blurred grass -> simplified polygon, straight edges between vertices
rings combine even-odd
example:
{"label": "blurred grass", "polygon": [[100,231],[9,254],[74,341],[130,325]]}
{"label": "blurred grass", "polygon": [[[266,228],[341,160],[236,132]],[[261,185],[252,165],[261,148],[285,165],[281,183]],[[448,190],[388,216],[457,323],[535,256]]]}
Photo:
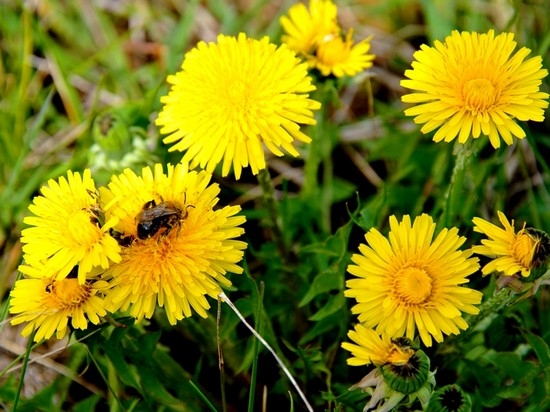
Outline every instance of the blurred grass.
{"label": "blurred grass", "polygon": [[[385,233],[388,215],[429,213],[438,217],[444,208],[444,196],[453,166],[452,145],[435,144],[402,114],[400,79],[420,44],[441,40],[453,30],[513,30],[517,41],[543,56],[543,66],[550,68],[550,19],[547,1],[356,0],[338,1],[340,22],[346,27],[353,27],[358,38],[373,34],[372,50],[377,57],[369,79],[364,76],[334,88],[335,97],[324,108],[323,127],[309,129],[322,146],[315,146],[315,159],[271,159],[270,167],[280,202],[284,231],[293,259],[284,267],[267,235],[258,182],[248,173],[238,182],[215,175],[222,188],[222,203],[240,203],[248,220],[245,239],[249,244],[244,275],[231,277],[234,285],[230,295],[244,315],[261,322],[264,337],[275,347],[319,410],[361,410],[366,395],[346,390],[366,373],[360,368],[348,368],[340,345],[351,325],[350,304],[342,298],[346,266],[366,231],[374,226]],[[94,142],[93,123],[99,115],[124,113],[129,128],[144,138],[151,154],[142,163],[178,161],[180,156],[167,153],[152,122],[160,108],[159,97],[167,91],[165,77],[179,68],[185,52],[201,40],[211,41],[220,33],[280,38],[279,18],[294,2],[258,0],[172,1],[45,0],[41,1],[3,1],[0,5],[0,246],[1,257],[0,288],[5,303],[21,259],[20,232],[28,204],[47,179],[90,166],[90,148]],[[61,375],[22,403],[21,410],[56,410],[56,406],[85,411],[106,403],[115,409],[154,410],[160,406],[169,410],[209,410],[196,391],[221,411],[215,312],[207,319],[189,318],[170,328],[162,316],[108,336],[98,333],[85,341],[91,350],[84,357],[78,344],[70,348],[71,364],[96,391]],[[526,126],[527,140],[495,151],[485,143],[464,174],[466,190],[454,198],[452,223],[471,236],[472,216],[493,217],[497,209],[547,232],[550,228],[550,121]],[[264,385],[268,393],[268,405],[290,411],[289,384],[266,352],[259,349],[233,313],[223,306],[220,336],[225,361],[227,410],[244,410],[248,404],[251,365],[257,356],[256,405],[261,405]],[[516,311],[529,320],[529,328],[550,343],[549,293],[544,287],[534,299],[520,305]],[[0,402],[11,402],[15,383],[11,374],[0,390]],[[485,403],[497,405],[494,390],[477,394]],[[0,344],[8,340],[13,328],[3,327]],[[522,406],[515,393],[505,406]],[[259,290],[260,281],[266,285],[262,305]],[[462,384],[478,378],[465,373]],[[33,409],[37,404],[50,405],[50,409]],[[296,411],[302,407],[293,393]],[[485,279],[476,282],[483,288],[489,282]],[[549,91],[548,78],[542,88]]]}

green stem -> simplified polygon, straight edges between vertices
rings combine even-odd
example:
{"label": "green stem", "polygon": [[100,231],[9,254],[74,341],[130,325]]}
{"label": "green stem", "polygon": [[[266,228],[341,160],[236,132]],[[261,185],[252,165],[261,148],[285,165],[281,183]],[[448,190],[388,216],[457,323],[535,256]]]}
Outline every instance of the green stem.
{"label": "green stem", "polygon": [[[258,339],[254,339],[253,350],[254,357],[252,367],[251,375],[249,396],[248,407],[248,412],[253,412],[254,408],[255,393],[257,376],[258,366],[259,350],[260,348]],[[260,335],[263,333],[262,328],[261,318],[262,314],[262,309],[265,286],[264,282],[260,282],[258,303],[256,315],[256,329]]]}
{"label": "green stem", "polygon": [[264,204],[268,213],[273,240],[281,257],[285,262],[288,261],[288,251],[281,227],[282,223],[281,218],[279,214],[277,202],[275,198],[275,192],[273,183],[271,177],[267,168],[259,171],[258,176],[258,181],[262,190]]}
{"label": "green stem", "polygon": [[23,361],[20,380],[19,381],[18,386],[13,404],[12,410],[15,412],[17,411],[18,404],[22,390],[23,390],[23,384],[25,380],[25,376],[27,369],[28,364],[33,345],[34,337],[36,333],[36,330],[34,330],[29,337],[27,347]]}
{"label": "green stem", "polygon": [[447,362],[450,362],[453,357],[462,356],[460,351],[456,349],[464,343],[470,341],[471,337],[474,333],[479,332],[478,328],[484,330],[489,327],[493,320],[504,311],[505,308],[513,303],[517,298],[517,294],[513,291],[505,287],[497,292],[491,297],[480,305],[478,315],[468,315],[463,318],[468,324],[468,329],[458,335],[449,336],[439,348],[437,351],[446,356]]}
{"label": "green stem", "polygon": [[453,155],[456,157],[449,184],[444,195],[444,208],[441,220],[446,228],[453,225],[453,220],[456,212],[454,206],[457,198],[465,196],[464,189],[465,171],[472,157],[474,157],[479,149],[476,145],[472,144],[471,139],[463,143],[456,142],[453,151]]}
{"label": "green stem", "polygon": [[[308,154],[304,168],[304,184],[301,193],[302,199],[311,204],[316,212],[321,217],[320,222],[322,229],[327,233],[331,233],[331,207],[333,200],[333,173],[332,150],[338,139],[335,126],[330,120],[330,110],[333,97],[338,95],[333,81],[326,81],[320,85],[317,94],[316,100],[320,101],[322,105],[319,111],[316,115],[316,126],[310,129],[312,141],[308,147]],[[319,173],[319,169],[321,165],[323,166],[321,187],[319,191],[320,184],[318,181]]]}
{"label": "green stem", "polygon": [[319,147],[320,141],[323,137],[322,135],[324,114],[318,117],[317,122],[311,136],[312,140],[308,147],[308,153],[304,167],[304,183],[301,192],[301,196],[306,199],[314,199],[316,190],[318,186],[318,171],[322,160]]}
{"label": "green stem", "polygon": [[220,335],[221,311],[221,301],[218,297],[218,306],[216,322],[216,338],[218,353],[218,362],[220,374],[220,387],[222,400],[222,404],[223,412],[227,412],[226,398],[225,389],[226,376],[225,375],[225,366],[222,349]]}
{"label": "green stem", "polygon": [[333,165],[332,158],[330,155],[323,158],[323,190],[321,196],[321,202],[322,206],[321,211],[321,223],[323,230],[327,233],[331,233],[331,208],[333,200]]}
{"label": "green stem", "polygon": [[466,319],[469,325],[468,334],[473,333],[474,329],[480,324],[487,321],[492,322],[491,317],[495,317],[503,311],[505,307],[513,303],[517,296],[517,294],[508,288],[506,287],[500,290],[487,300],[481,304],[479,314]]}

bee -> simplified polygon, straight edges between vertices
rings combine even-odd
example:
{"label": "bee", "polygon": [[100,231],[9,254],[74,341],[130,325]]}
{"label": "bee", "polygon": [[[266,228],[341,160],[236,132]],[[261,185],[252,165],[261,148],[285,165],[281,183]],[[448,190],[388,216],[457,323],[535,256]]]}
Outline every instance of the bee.
{"label": "bee", "polygon": [[166,201],[162,201],[158,205],[154,199],[145,203],[141,212],[137,215],[135,219],[137,222],[137,237],[142,240],[147,239],[155,235],[162,230],[162,235],[168,235],[173,228],[180,225],[182,220],[187,216],[187,212],[186,212],[172,202]]}

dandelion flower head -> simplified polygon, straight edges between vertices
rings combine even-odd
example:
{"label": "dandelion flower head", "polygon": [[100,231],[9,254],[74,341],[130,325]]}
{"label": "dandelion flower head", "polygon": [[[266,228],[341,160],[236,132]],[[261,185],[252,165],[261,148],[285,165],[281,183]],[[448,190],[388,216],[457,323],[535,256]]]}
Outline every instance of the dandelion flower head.
{"label": "dandelion flower head", "polygon": [[289,9],[288,16],[282,16],[280,22],[286,34],[282,36],[282,40],[293,51],[305,58],[310,68],[314,68],[320,71],[323,76],[333,75],[336,77],[353,76],[372,66],[372,62],[375,56],[368,53],[370,49],[370,37],[355,44],[353,40],[353,32],[352,28],[344,36],[337,20],[337,7],[331,0],[310,0],[309,9],[302,3],[297,3]]}
{"label": "dandelion flower head", "polygon": [[282,36],[282,40],[293,51],[306,55],[313,55],[319,44],[324,41],[326,37],[331,35],[335,36],[339,34],[341,30],[337,20],[337,7],[331,0],[313,0],[309,2],[309,9],[301,2],[297,3],[290,8],[288,12],[288,16],[281,16],[280,21],[283,28],[287,34]]}
{"label": "dandelion flower head", "polygon": [[434,240],[435,224],[430,216],[423,214],[415,219],[412,225],[409,215],[405,215],[400,223],[394,215],[390,217],[390,231],[387,239],[377,230],[373,228],[365,236],[368,245],[361,244],[358,249],[361,253],[352,255],[353,264],[348,266],[348,272],[357,277],[346,282],[345,296],[355,298],[357,302],[352,311],[366,328],[374,328],[379,333],[385,333],[391,338],[405,336],[412,340],[417,330],[423,343],[427,346],[432,346],[432,337],[438,342],[443,342],[443,335],[457,334],[468,327],[461,313],[477,314],[479,310],[474,306],[480,303],[482,296],[481,292],[461,286],[469,281],[467,277],[479,268],[478,259],[470,257],[473,252],[458,250],[466,238],[458,236],[457,228],[443,229]]}
{"label": "dandelion flower head", "polygon": [[168,165],[167,173],[163,172],[162,165],[158,164],[153,168],[144,168],[140,176],[128,169],[123,174],[113,177],[107,188],[100,188],[101,198],[108,216],[116,216],[120,222],[114,229],[122,245],[121,262],[111,266],[104,275],[113,281],[114,287],[107,297],[107,306],[109,311],[126,310],[138,320],[151,317],[157,305],[164,308],[170,324],[192,315],[192,309],[204,318],[210,306],[205,296],[216,298],[221,291],[220,285],[227,287],[232,284],[226,277],[227,272],[242,273],[242,268],[238,264],[242,259],[246,243],[235,239],[245,232],[240,226],[246,221],[243,216],[235,216],[241,209],[237,206],[216,207],[220,190],[217,184],[209,184],[211,175],[205,171],[189,171],[186,164]]}
{"label": "dandelion flower head", "polygon": [[22,336],[28,336],[35,330],[34,341],[51,338],[54,334],[58,340],[66,336],[69,324],[75,329],[86,330],[89,322],[98,325],[101,317],[107,314],[104,305],[104,295],[110,287],[109,283],[103,280],[90,279],[81,284],[76,277],[77,267],[68,276],[59,278],[59,276],[43,277],[44,267],[37,265],[20,265],[20,271],[25,274],[26,278],[17,280],[10,294],[10,313],[15,315],[10,322],[15,325],[28,322],[22,331]]}
{"label": "dandelion flower head", "polygon": [[503,227],[499,227],[479,217],[473,217],[473,223],[475,224],[474,231],[481,233],[489,237],[481,241],[482,245],[473,246],[474,253],[484,255],[493,259],[483,267],[482,272],[485,275],[495,272],[501,272],[506,276],[512,276],[520,272],[523,277],[528,277],[533,267],[534,259],[538,246],[538,239],[533,236],[526,230],[525,225],[515,234],[514,219],[510,223],[507,218],[502,212],[498,211],[498,217]]}
{"label": "dandelion flower head", "polygon": [[63,175],[57,180],[49,179],[47,186],[41,187],[41,195],[35,197],[28,210],[35,216],[28,216],[23,220],[29,227],[23,230],[21,239],[26,261],[36,263],[45,262],[43,276],[49,277],[55,272],[58,280],[67,276],[78,265],[78,281],[83,285],[87,275],[96,266],[106,268],[113,262],[120,262],[120,248],[116,241],[109,235],[109,230],[117,221],[113,219],[104,221],[99,207],[95,185],[88,168],[82,173],[68,171],[66,179]]}
{"label": "dandelion flower head", "polygon": [[242,168],[250,166],[254,175],[267,166],[263,146],[276,156],[283,156],[283,150],[294,156],[300,155],[294,146],[295,140],[308,143],[312,140],[300,130],[300,125],[315,125],[313,111],[320,109],[320,103],[307,97],[315,88],[307,72],[307,65],[301,62],[291,50],[284,45],[278,47],[265,37],[260,40],[252,39],[242,33],[235,37],[219,35],[216,43],[201,42],[185,55],[181,71],[168,77],[167,81],[172,85],[168,95],[161,97],[163,107],[156,121],[162,134],[169,134],[163,142],[174,145],[169,150],[186,151],[182,159],[193,168],[198,165],[210,172],[222,161],[222,175],[227,176],[232,165],[236,179],[240,178]]}
{"label": "dandelion flower head", "polygon": [[492,29],[488,33],[462,32],[455,31],[442,42],[436,40],[433,48],[423,44],[415,54],[412,69],[405,72],[406,79],[401,81],[401,85],[414,91],[402,97],[403,102],[416,104],[404,111],[407,116],[415,116],[414,123],[423,124],[420,132],[425,133],[438,129],[433,138],[435,142],[443,141],[449,142],[458,137],[458,143],[464,143],[471,138],[475,139],[483,135],[488,136],[493,148],[500,148],[500,139],[511,146],[514,136],[521,139],[527,135],[515,121],[544,121],[544,109],[548,107],[548,94],[540,91],[542,80],[549,72],[542,68],[542,58],[538,56],[525,60],[531,51],[524,47],[513,53],[516,46],[513,33],[503,33],[496,36]]}

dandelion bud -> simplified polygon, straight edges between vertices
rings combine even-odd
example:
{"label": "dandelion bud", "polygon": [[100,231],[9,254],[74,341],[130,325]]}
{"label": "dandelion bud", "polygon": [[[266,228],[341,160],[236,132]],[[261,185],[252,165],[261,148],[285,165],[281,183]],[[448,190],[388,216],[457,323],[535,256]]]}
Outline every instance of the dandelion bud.
{"label": "dandelion bud", "polygon": [[471,412],[472,404],[470,397],[457,385],[448,385],[434,392],[431,399],[426,412]]}
{"label": "dandelion bud", "polygon": [[[430,361],[426,354],[421,350],[416,350],[407,362],[398,364],[394,363],[388,363],[380,367],[382,376],[391,389],[407,394],[414,393],[424,386],[428,378],[430,365]],[[399,346],[409,348],[410,346],[410,340],[402,337],[399,341]]]}

